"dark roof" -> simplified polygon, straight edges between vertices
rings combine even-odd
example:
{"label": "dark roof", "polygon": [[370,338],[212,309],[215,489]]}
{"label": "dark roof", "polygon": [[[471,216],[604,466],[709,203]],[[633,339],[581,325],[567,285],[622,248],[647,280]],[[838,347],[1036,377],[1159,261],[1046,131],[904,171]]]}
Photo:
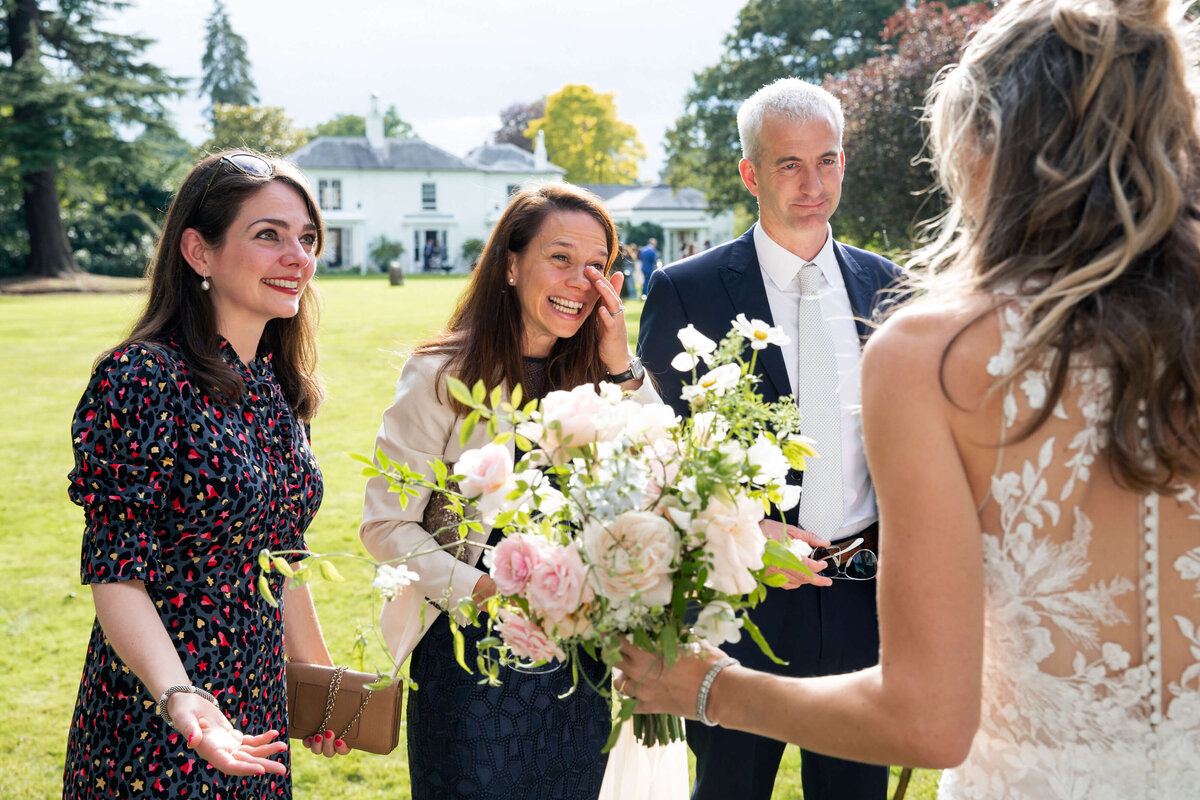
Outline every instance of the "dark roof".
{"label": "dark roof", "polygon": [[384,148],[379,151],[372,148],[365,137],[317,137],[291,156],[291,160],[298,166],[304,168],[427,170],[473,170],[477,167],[450,153],[420,139],[386,139]]}
{"label": "dark roof", "polygon": [[581,185],[599,196],[610,210],[688,209],[707,210],[707,203],[704,194],[698,189],[685,187],[677,191],[664,184],[646,185],[592,184]]}
{"label": "dark roof", "polygon": [[533,154],[509,143],[487,143],[473,150],[466,156],[465,161],[484,171],[495,172],[553,172],[562,173],[566,171],[550,163],[539,167]]}

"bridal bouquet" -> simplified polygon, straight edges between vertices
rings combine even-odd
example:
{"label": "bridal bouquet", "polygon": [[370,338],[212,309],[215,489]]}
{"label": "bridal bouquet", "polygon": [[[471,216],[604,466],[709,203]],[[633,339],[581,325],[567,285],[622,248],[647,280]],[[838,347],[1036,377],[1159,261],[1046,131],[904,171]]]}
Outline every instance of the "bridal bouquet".
{"label": "bridal bouquet", "polygon": [[[489,526],[503,530],[504,538],[483,556],[498,590],[487,602],[482,623],[489,627],[475,660],[483,682],[498,683],[501,666],[532,670],[556,661],[571,667],[576,680],[588,678],[575,661],[581,652],[612,666],[623,637],[673,663],[682,649],[704,639],[717,646],[748,634],[770,658],[776,658],[748,614],[785,577],[767,572],[770,566],[807,572],[799,558],[807,545],[769,540],[758,526],[773,506],[784,511],[799,502],[799,488],[785,483],[789,468],[803,469],[805,458],[816,453],[799,432],[799,414],[793,402],[765,403],[755,388],[754,364],[760,349],[788,342],[781,330],[740,315],[720,345],[689,326],[678,333],[683,348],[671,365],[693,376],[683,392],[691,413],[682,419],[665,403],[641,403],[611,384],[587,384],[523,404],[520,386],[509,395],[448,379],[449,392],[471,410],[461,432],[465,443],[479,424],[487,424],[492,443],[464,453],[453,466],[433,462],[434,481],[407,465],[392,463],[380,451],[363,472],[388,476],[404,505],[424,486],[440,493],[457,516],[458,535]],[[684,738],[677,717],[635,716],[635,735],[647,746]],[[635,700],[620,697],[610,748],[623,721],[633,716]],[[458,664],[469,671],[461,632],[454,628]],[[461,618],[478,621],[475,604],[468,598],[457,609]],[[381,570],[404,570],[403,566],[379,565]]]}

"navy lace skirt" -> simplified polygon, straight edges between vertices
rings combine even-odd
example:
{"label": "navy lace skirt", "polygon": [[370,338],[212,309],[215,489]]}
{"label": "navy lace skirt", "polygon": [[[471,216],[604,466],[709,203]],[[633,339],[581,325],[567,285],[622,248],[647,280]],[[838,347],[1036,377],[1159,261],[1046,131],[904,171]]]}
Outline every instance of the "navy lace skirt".
{"label": "navy lace skirt", "polygon": [[[477,800],[585,800],[598,797],[608,756],[601,752],[610,731],[609,701],[598,694],[581,678],[575,693],[564,699],[559,698],[573,683],[569,666],[534,675],[502,668],[499,689],[478,685],[479,675],[466,673],[454,659],[451,633],[446,619],[439,619],[413,652],[411,670],[419,690],[409,692],[407,741],[413,800],[443,800],[450,797]],[[464,627],[467,664],[475,668],[476,642],[484,636],[483,627]],[[596,684],[604,674],[603,664],[593,661],[581,665]]]}

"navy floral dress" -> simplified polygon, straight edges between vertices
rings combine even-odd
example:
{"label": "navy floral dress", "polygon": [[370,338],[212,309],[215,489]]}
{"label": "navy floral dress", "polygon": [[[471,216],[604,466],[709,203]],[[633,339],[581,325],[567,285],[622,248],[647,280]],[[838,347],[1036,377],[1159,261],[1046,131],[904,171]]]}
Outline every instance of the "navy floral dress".
{"label": "navy floral dress", "polygon": [[[193,683],[211,692],[235,727],[252,734],[277,729],[286,742],[286,704],[282,608],[269,607],[256,591],[256,555],[261,548],[304,549],[304,533],[322,499],[322,480],[303,427],[293,416],[274,375],[269,353],[243,365],[227,342],[222,342],[221,355],[244,380],[248,391],[236,404],[223,403],[191,382],[178,346],[129,346],[115,352],[98,366],[77,408],[72,429],[75,457],[68,496],[85,512],[81,575],[84,584],[141,579]],[[182,737],[155,714],[156,700],[118,657],[97,622],[93,628],[69,737],[64,774],[64,798],[290,798],[289,776],[225,776],[196,756]],[[281,598],[281,577],[273,571],[270,585]],[[290,768],[288,752],[275,757]]]}

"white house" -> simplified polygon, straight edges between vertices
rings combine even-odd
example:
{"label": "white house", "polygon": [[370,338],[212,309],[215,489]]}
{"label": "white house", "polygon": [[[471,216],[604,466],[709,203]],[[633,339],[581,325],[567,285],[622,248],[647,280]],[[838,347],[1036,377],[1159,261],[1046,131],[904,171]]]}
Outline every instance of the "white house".
{"label": "white house", "polygon": [[469,239],[486,240],[512,192],[528,181],[561,181],[564,170],[546,161],[544,147],[534,155],[510,144],[484,145],[462,159],[420,139],[385,139],[376,97],[366,119],[366,137],[318,137],[293,154],[290,159],[304,172],[316,193],[327,228],[327,246],[322,262],[331,267],[354,267],[364,271],[373,264],[368,252],[381,236],[400,241],[406,250],[401,260],[408,272],[423,270],[426,242],[437,243],[441,265],[448,269],[460,266],[462,245]]}
{"label": "white house", "polygon": [[635,226],[648,222],[661,226],[664,230],[664,241],[659,243],[660,258],[665,266],[683,257],[685,247],[690,244],[698,251],[731,239],[733,235],[733,212],[728,211],[713,215],[708,209],[704,194],[697,189],[685,187],[676,191],[664,184],[649,185],[586,184],[585,187],[601,197],[615,222]]}
{"label": "white house", "polygon": [[[372,261],[370,251],[381,236],[401,243],[405,249],[401,261],[408,273],[426,269],[426,243],[436,243],[438,252],[434,266],[463,270],[462,243],[472,239],[486,241],[514,190],[529,182],[561,181],[565,171],[549,162],[540,135],[533,154],[510,144],[485,144],[461,158],[420,139],[385,139],[377,97],[373,96],[366,120],[366,137],[317,137],[290,157],[308,178],[317,196],[328,234],[322,263],[333,268],[385,267]],[[660,247],[664,264],[677,259],[687,243],[720,242],[732,237],[732,214],[709,215],[702,193],[691,188],[675,192],[665,186],[587,185],[600,196],[616,222],[636,225],[649,220],[663,227],[667,233]]]}

